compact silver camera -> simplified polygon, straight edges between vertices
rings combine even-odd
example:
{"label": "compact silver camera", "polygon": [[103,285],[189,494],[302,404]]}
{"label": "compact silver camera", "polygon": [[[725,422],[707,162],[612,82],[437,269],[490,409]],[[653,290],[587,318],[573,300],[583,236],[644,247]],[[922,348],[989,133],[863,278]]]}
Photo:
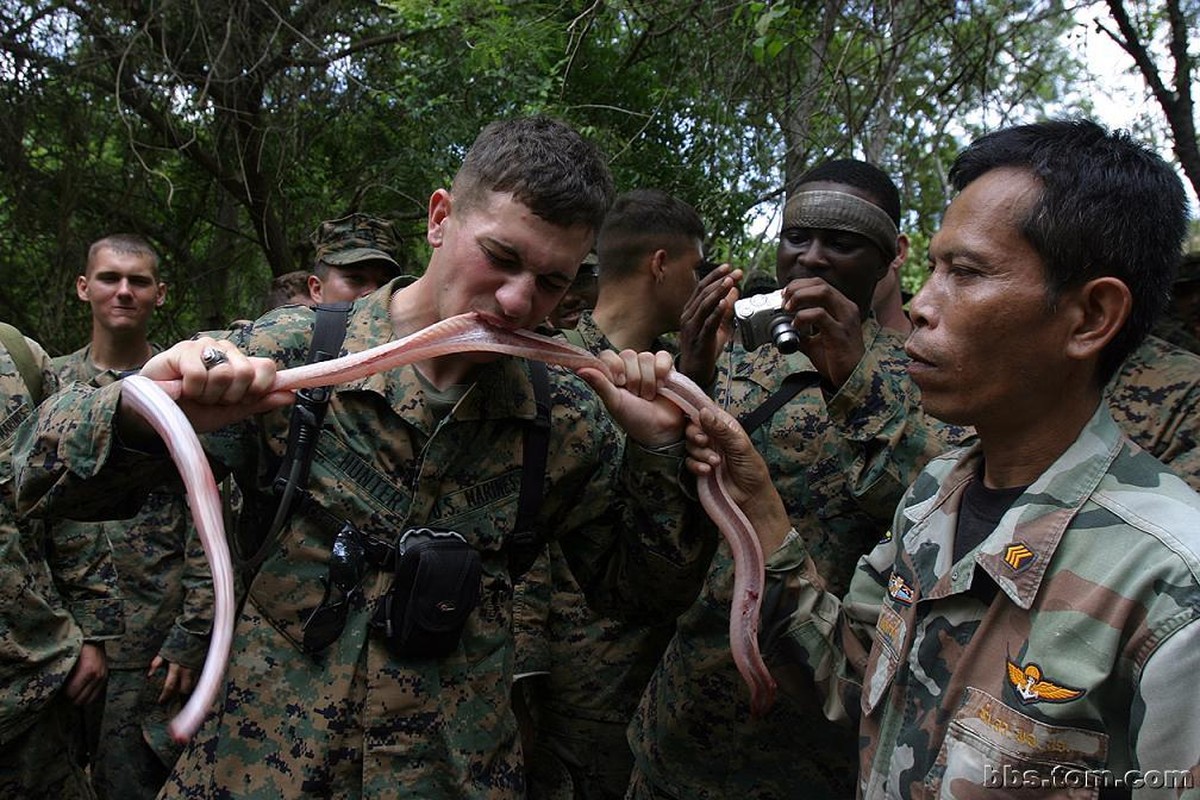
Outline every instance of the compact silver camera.
{"label": "compact silver camera", "polygon": [[734,305],[734,315],[735,323],[741,332],[742,343],[746,350],[756,350],[764,344],[771,343],[781,352],[787,354],[794,353],[799,349],[802,338],[793,325],[793,316],[783,309],[782,289],[766,294],[754,295],[737,300]]}

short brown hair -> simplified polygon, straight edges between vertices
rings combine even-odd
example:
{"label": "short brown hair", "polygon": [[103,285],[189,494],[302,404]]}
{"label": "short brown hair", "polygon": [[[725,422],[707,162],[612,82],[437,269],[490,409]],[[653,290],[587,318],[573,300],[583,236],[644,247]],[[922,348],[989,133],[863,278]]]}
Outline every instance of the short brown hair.
{"label": "short brown hair", "polygon": [[155,278],[158,278],[159,255],[144,237],[136,234],[119,233],[109,235],[97,240],[90,245],[85,269],[85,275],[90,271],[93,261],[99,251],[107,249],[120,254],[137,256],[149,258],[151,262],[151,270]]}
{"label": "short brown hair", "polygon": [[585,224],[593,231],[598,231],[613,200],[614,183],[605,158],[596,146],[564,122],[545,116],[533,116],[493,122],[486,126],[473,143],[452,183],[451,193],[461,208],[474,209],[488,192],[508,192],[543,220],[559,227]]}

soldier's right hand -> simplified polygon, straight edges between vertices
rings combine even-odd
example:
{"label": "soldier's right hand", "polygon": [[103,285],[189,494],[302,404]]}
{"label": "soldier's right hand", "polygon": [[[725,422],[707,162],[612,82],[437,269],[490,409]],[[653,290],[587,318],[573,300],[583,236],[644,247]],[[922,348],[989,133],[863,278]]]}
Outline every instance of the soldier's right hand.
{"label": "soldier's right hand", "polygon": [[743,512],[755,530],[764,553],[769,555],[779,548],[791,527],[783,502],[773,483],[768,466],[736,419],[724,410],[704,408],[699,411],[698,418],[689,421],[686,427],[687,468],[698,477],[705,476],[724,465],[726,479],[724,483],[731,499]]}
{"label": "soldier's right hand", "polygon": [[107,664],[104,644],[86,642],[82,644],[80,653],[67,678],[63,689],[67,696],[76,706],[84,706],[101,697],[107,677]]}
{"label": "soldier's right hand", "polygon": [[[182,342],[150,359],[142,369],[139,375],[158,381],[178,381],[180,385],[177,403],[198,433],[211,431],[263,411],[289,404],[295,399],[290,392],[271,392],[270,388],[275,378],[276,366],[270,359],[247,357],[230,342],[205,337]],[[127,434],[126,425],[140,425],[131,414],[121,414],[122,434]],[[206,363],[205,355],[218,354],[218,364],[210,357]]]}
{"label": "soldier's right hand", "polygon": [[736,285],[742,276],[742,271],[723,263],[701,280],[685,306],[681,316],[679,339],[679,370],[703,388],[713,381],[718,357],[732,335],[732,319],[733,305],[738,296]]}

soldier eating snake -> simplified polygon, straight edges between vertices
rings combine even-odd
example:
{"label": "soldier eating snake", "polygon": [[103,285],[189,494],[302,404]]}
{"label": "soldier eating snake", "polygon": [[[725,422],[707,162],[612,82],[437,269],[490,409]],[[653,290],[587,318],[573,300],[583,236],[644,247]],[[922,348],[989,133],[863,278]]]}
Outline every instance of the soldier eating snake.
{"label": "soldier eating snake", "polygon": [[[213,631],[204,667],[190,700],[169,725],[172,737],[185,742],[197,731],[220,690],[232,642],[235,603],[232,565],[223,527],[220,498],[213,475],[195,432],[173,401],[181,392],[181,381],[156,382],[136,375],[124,380],[123,400],[163,438],[184,482],[193,516],[213,573],[215,601]],[[590,368],[609,374],[604,364],[591,353],[558,340],[521,330],[505,330],[488,325],[475,314],[464,314],[441,321],[407,337],[340,358],[280,371],[270,391],[287,391],[338,384],[414,362],[463,351],[485,351],[539,360],[573,369]],[[731,649],[736,666],[751,690],[751,705],[755,714],[764,713],[773,703],[776,685],[761,657],[757,637],[764,578],[764,557],[754,529],[730,497],[720,469],[697,480],[700,502],[729,544],[735,561],[734,605],[730,619]],[[714,406],[711,399],[683,374],[672,371],[658,391],[694,418],[702,408]]]}

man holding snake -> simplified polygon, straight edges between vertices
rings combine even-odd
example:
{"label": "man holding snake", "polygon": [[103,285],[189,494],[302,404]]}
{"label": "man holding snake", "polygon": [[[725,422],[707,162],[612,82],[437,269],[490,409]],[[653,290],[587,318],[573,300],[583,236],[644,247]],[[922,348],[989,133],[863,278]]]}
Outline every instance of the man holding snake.
{"label": "man holding snake", "polygon": [[[536,416],[531,365],[520,359],[465,352],[366,377],[334,388],[306,485],[252,585],[238,621],[232,658],[220,704],[177,765],[164,797],[523,797],[525,786],[509,696],[512,665],[510,535],[518,506],[524,430]],[[546,117],[490,124],[479,136],[450,187],[431,194],[426,222],[431,261],[421,278],[399,277],[358,303],[349,318],[343,351],[356,352],[415,332],[470,310],[502,329],[532,328],[555,306],[589,249],[614,191],[603,156],[572,129]],[[606,358],[617,384],[590,369],[582,380],[550,368],[550,443],[537,529],[559,540],[593,603],[644,620],[673,616],[692,598],[713,540],[693,534],[692,505],[680,487],[682,414],[654,388],[671,367],[669,356],[627,353]],[[289,394],[267,392],[277,368],[303,362],[312,336],[312,311],[290,306],[270,313],[225,342],[205,339],[180,344],[149,362],[141,374],[156,379],[183,379],[183,407],[215,463],[236,475],[244,490],[267,498],[286,447]],[[119,387],[92,391],[75,387],[52,399],[20,443],[21,503],[41,514],[67,502],[76,514],[98,515],[132,507],[164,456],[131,414],[120,412]],[[449,563],[477,588],[425,609],[461,624],[461,632],[446,648],[404,635],[425,618],[412,613],[427,589],[458,585],[436,565]],[[408,573],[415,541],[445,546]],[[614,417],[638,445],[618,453]]]}

